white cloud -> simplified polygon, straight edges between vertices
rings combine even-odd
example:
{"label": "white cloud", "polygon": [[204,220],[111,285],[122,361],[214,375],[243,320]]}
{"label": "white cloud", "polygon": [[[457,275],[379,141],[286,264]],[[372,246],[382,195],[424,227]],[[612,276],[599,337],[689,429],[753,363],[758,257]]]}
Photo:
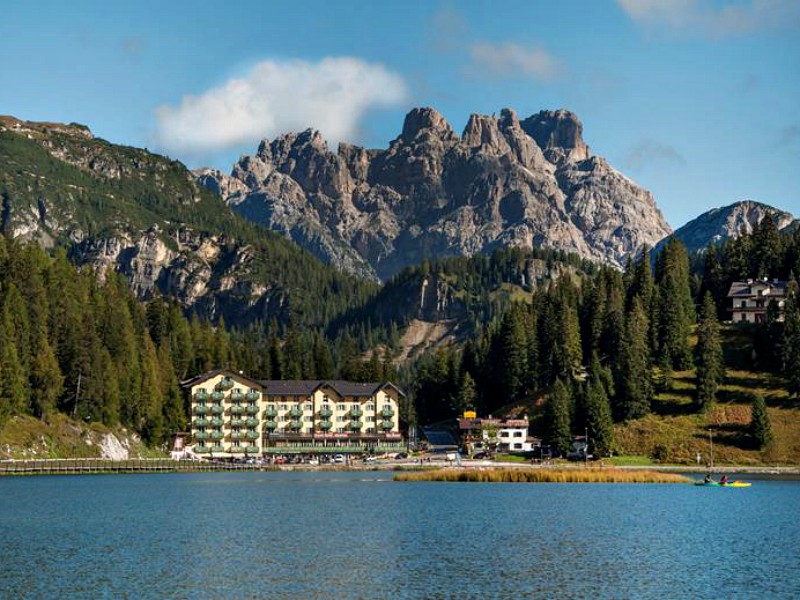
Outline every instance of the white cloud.
{"label": "white cloud", "polygon": [[469,49],[472,61],[468,68],[469,74],[500,76],[498,77],[521,76],[548,81],[557,77],[563,70],[562,63],[542,48],[536,47],[526,47],[510,42],[499,44],[494,44],[486,42],[474,42]]}
{"label": "white cloud", "polygon": [[362,116],[371,108],[397,104],[407,96],[404,79],[379,64],[371,64],[353,57],[324,58],[315,63],[300,60],[282,61],[266,60],[255,65],[241,78],[234,78],[197,96],[185,95],[178,106],[162,105],[155,110],[157,144],[168,151],[197,156],[256,144],[261,139],[312,127],[318,129],[330,142],[355,141]]}
{"label": "white cloud", "polygon": [[632,171],[639,172],[651,166],[656,167],[665,167],[685,164],[685,160],[675,148],[652,139],[643,139],[637,143],[623,160],[623,166]]}
{"label": "white cloud", "polygon": [[745,34],[761,30],[786,29],[794,29],[800,27],[800,3],[796,0],[747,0],[713,5],[709,0],[617,0],[618,4],[631,19],[640,24],[656,28],[664,26],[676,32],[691,31],[716,38]]}

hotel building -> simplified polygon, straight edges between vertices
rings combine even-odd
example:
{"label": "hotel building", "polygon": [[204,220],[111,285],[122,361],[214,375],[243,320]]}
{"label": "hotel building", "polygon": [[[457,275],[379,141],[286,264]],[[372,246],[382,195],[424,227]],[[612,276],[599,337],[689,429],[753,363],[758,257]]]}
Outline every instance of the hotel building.
{"label": "hotel building", "polygon": [[304,452],[384,452],[405,449],[399,427],[398,404],[403,392],[391,383],[359,383],[343,381],[308,380],[280,381],[259,381],[231,371],[215,370],[195,377],[182,383],[190,395],[191,415],[191,444],[196,454],[218,457],[229,456],[237,457]]}

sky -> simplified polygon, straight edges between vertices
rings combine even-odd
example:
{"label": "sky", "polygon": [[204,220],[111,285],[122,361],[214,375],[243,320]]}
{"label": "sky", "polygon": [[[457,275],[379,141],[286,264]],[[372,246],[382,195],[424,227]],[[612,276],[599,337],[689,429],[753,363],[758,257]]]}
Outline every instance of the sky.
{"label": "sky", "polygon": [[522,119],[544,109],[568,108],[579,116],[589,148],[650,192],[674,229],[708,209],[751,198],[800,215],[800,0],[496,0],[311,1],[239,0],[235,3],[194,1],[1,1],[0,43],[0,113],[28,120],[76,122],[88,125],[96,135],[115,143],[143,147],[183,161],[188,167],[212,166],[228,172],[239,155],[254,153],[260,140],[311,127],[320,130],[333,150],[340,140],[381,149],[401,133],[404,115],[415,106],[433,106],[460,134],[471,113],[492,114],[510,106]]}

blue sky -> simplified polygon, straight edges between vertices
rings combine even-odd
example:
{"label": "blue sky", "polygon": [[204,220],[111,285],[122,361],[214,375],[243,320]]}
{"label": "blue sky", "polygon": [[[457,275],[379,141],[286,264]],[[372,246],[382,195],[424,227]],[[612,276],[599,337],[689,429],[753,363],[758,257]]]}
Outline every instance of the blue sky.
{"label": "blue sky", "polygon": [[145,147],[182,160],[190,167],[209,165],[228,171],[239,154],[254,152],[259,139],[311,126],[320,129],[333,146],[340,140],[381,148],[400,133],[405,113],[414,106],[434,106],[459,133],[472,112],[490,114],[510,106],[523,118],[544,109],[567,108],[577,113],[584,125],[584,138],[593,150],[654,194],[659,207],[674,228],[705,210],[750,197],[800,215],[800,38],[800,0],[591,0],[533,1],[273,2],[242,0],[235,2],[47,2],[4,0],[0,56],[0,113],[30,119],[87,123],[95,134],[116,143]]}

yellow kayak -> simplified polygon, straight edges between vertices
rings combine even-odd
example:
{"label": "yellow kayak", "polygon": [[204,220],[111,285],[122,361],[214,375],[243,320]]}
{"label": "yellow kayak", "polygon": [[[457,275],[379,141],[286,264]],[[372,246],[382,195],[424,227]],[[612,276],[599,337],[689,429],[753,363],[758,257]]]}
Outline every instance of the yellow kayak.
{"label": "yellow kayak", "polygon": [[748,487],[752,486],[752,482],[735,481],[731,481],[726,483],[722,483],[714,481],[709,482],[699,481],[694,484],[698,486],[719,487]]}

